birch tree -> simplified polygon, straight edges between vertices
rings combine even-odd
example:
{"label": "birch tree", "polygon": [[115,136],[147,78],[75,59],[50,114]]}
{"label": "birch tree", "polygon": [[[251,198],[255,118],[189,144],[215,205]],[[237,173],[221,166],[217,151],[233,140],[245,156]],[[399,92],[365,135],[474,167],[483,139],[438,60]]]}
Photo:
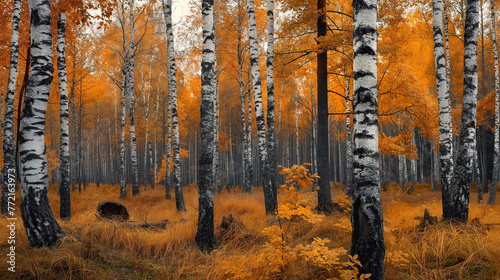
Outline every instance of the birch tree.
{"label": "birch tree", "polygon": [[48,173],[45,142],[44,136],[45,116],[53,75],[52,52],[51,9],[49,0],[30,0],[29,5],[32,19],[31,24],[31,69],[27,85],[23,111],[20,123],[19,142],[22,200],[20,207],[22,217],[31,247],[52,246],[64,233],[54,216],[49,202],[48,191]]}
{"label": "birch tree", "polygon": [[491,29],[491,33],[493,48],[494,57],[495,89],[495,121],[494,144],[494,152],[493,175],[491,189],[488,201],[487,203],[491,205],[495,203],[496,192],[497,188],[497,183],[499,178],[500,164],[500,111],[499,107],[500,99],[500,85],[499,76],[500,76],[498,60],[498,48],[496,40],[496,28],[494,8],[494,2],[490,0],[490,11]]}
{"label": "birch tree", "polygon": [[450,101],[449,89],[446,77],[446,69],[443,37],[442,24],[442,5],[441,0],[433,0],[433,17],[434,39],[434,51],[436,70],[436,81],[438,98],[439,112],[439,148],[440,174],[442,193],[443,218],[452,218],[453,205],[453,194],[451,182],[453,173],[453,148],[452,121]]}
{"label": "birch tree", "polygon": [[[247,165],[249,160],[248,147],[248,136],[246,122],[245,111],[246,105],[244,87],[243,79],[242,74],[243,62],[242,39],[242,19],[240,15],[241,4],[240,0],[236,3],[238,4],[237,35],[237,47],[238,69],[238,79],[240,96],[241,104],[241,116],[242,128],[243,150],[242,163],[243,183],[245,192],[249,192],[252,188],[249,174]],[[250,98],[250,95],[247,97]]]}
{"label": "birch tree", "polygon": [[166,144],[166,199],[170,200],[171,198],[171,179],[170,175],[171,157],[171,123],[171,95],[169,91],[167,91],[167,100],[166,123],[167,121],[166,128],[166,137],[167,135]]}
{"label": "birch tree", "polygon": [[[4,97],[5,99],[4,92],[4,73],[2,70],[4,69],[0,69],[1,75],[1,86],[0,99],[0,135],[3,135],[4,121]],[[5,70],[5,67],[4,68]]]}
{"label": "birch tree", "polygon": [[352,206],[352,240],[351,255],[357,255],[363,266],[360,269],[360,273],[372,273],[371,279],[384,279],[384,260],[385,250],[383,228],[383,220],[380,196],[380,186],[378,132],[377,67],[377,0],[353,0],[354,29],[353,64],[353,108],[354,118],[353,131],[354,135],[353,170],[354,188]]}
{"label": "birch tree", "polygon": [[316,175],[317,171],[317,161],[316,156],[317,152],[316,145],[316,129],[317,131],[316,122],[316,114],[315,109],[316,103],[314,97],[314,85],[312,81],[310,85],[311,89],[311,151],[312,149],[311,156],[311,165],[312,163],[311,169],[311,173]]}
{"label": "birch tree", "polygon": [[[214,122],[213,126],[215,143],[213,146],[213,167],[214,187],[218,194],[220,194],[222,186],[220,186],[220,156],[219,158],[220,151],[219,147],[220,139],[219,135],[220,123],[219,97],[219,76],[220,72],[217,69],[217,63],[216,61],[214,66],[215,70],[215,75],[214,79],[215,91],[213,96],[214,100]],[[216,23],[214,20],[214,27]],[[217,39],[214,40],[217,42]],[[217,50],[217,43],[216,48]]]}
{"label": "birch tree", "polygon": [[[317,144],[318,182],[318,210],[323,211],[330,212],[332,208],[332,203],[330,187],[329,141],[328,138],[329,133],[328,112],[328,60],[326,47],[320,43],[317,50],[317,91],[318,113],[318,127]],[[318,16],[317,23],[317,38],[325,37],[327,29],[326,18],[326,0],[318,0],[317,3]]]}
{"label": "birch tree", "polygon": [[299,93],[300,92],[296,91],[295,100],[295,129],[296,155],[296,163],[299,167],[300,165],[300,155],[299,146],[300,148],[299,139],[299,126],[298,122],[299,114]]}
{"label": "birch tree", "polygon": [[128,72],[127,71],[128,76],[127,83],[128,88],[129,108],[129,116],[130,124],[129,128],[130,136],[130,159],[132,167],[132,195],[135,196],[139,194],[138,164],[137,161],[136,132],[135,134],[135,94],[134,71],[135,42],[134,35],[135,22],[134,19],[134,4],[135,0],[130,0],[129,23],[129,30],[130,34],[129,43]]}
{"label": "birch tree", "polygon": [[444,31],[446,46],[445,50],[446,68],[446,73],[447,89],[449,93],[450,91],[450,82],[451,84],[450,78],[451,68],[450,55],[449,42],[448,21],[448,17],[446,0],[443,0],[442,3],[444,18],[443,16],[444,24]]}
{"label": "birch tree", "polygon": [[168,64],[169,95],[171,99],[172,127],[172,135],[174,174],[174,187],[177,211],[186,211],[181,185],[180,156],[180,148],[179,131],[177,107],[177,94],[176,73],[175,52],[172,19],[172,0],[163,0],[163,8],[165,20],[168,44],[167,48]]}
{"label": "birch tree", "polygon": [[[10,63],[7,90],[5,100],[5,114],[2,133],[4,158],[3,173],[5,178],[9,169],[15,169],[15,160],[14,127],[14,115],[15,107],[14,102],[18,68],[19,46],[19,30],[21,6],[21,0],[14,0],[12,31],[10,50]],[[1,214],[7,214],[8,200],[8,180],[4,179],[2,183],[1,206]]]}
{"label": "birch tree", "polygon": [[345,79],[345,85],[346,107],[346,166],[347,176],[346,180],[347,184],[347,195],[352,197],[353,193],[353,150],[351,129],[350,110],[350,98],[349,79],[346,74]]}
{"label": "birch tree", "polygon": [[479,25],[479,0],[468,0],[466,6],[466,14],[464,38],[464,79],[463,100],[460,133],[458,141],[457,157],[455,167],[453,179],[453,185],[457,189],[454,193],[454,211],[452,217],[463,222],[467,222],[469,211],[470,185],[472,178],[472,161],[474,154],[473,150],[476,146],[476,122],[477,100],[477,85],[478,81],[477,64],[477,44]]}
{"label": "birch tree", "polygon": [[70,185],[70,178],[69,174],[70,166],[69,135],[69,111],[68,104],[67,81],[65,49],[66,13],[60,13],[57,25],[57,63],[59,82],[60,104],[60,173],[60,187],[59,191],[60,197],[60,219],[71,219]]}
{"label": "birch tree", "polygon": [[[71,139],[70,146],[71,150],[70,154],[76,155],[69,159],[72,163],[70,165],[72,174],[71,177],[71,181],[73,184],[72,190],[75,190],[76,180],[80,181],[79,178],[79,164],[78,159],[79,161],[78,154],[78,124],[76,102],[76,90],[75,92],[76,82],[75,72],[73,69],[72,73],[72,77],[70,93],[70,97],[69,104],[72,124],[71,133]],[[73,68],[74,70],[77,62],[73,59]]]}
{"label": "birch tree", "polygon": [[[151,62],[152,58],[151,57],[149,68],[149,80],[148,82],[147,95],[146,92],[143,96],[143,101],[145,105],[145,130],[146,128],[145,134],[144,157],[144,183],[146,184],[150,182],[150,170],[151,166],[148,161],[148,152],[148,148],[151,149],[151,146],[148,139],[149,139],[149,105],[152,88],[151,85],[151,73],[152,71],[151,66]],[[152,186],[154,189],[154,182]],[[149,158],[149,159],[153,160],[150,157]]]}
{"label": "birch tree", "polygon": [[121,1],[121,16],[119,20],[122,30],[122,50],[123,64],[122,69],[121,100],[121,121],[120,126],[121,130],[120,141],[120,197],[126,197],[126,171],[125,167],[126,163],[125,150],[125,135],[126,113],[126,99],[128,67],[128,53],[126,41],[127,28],[126,24],[125,13],[125,8],[124,1]]}
{"label": "birch tree", "polygon": [[201,66],[201,80],[202,84],[201,93],[200,119],[201,127],[201,148],[199,162],[199,208],[198,225],[195,240],[198,247],[204,251],[209,251],[215,246],[214,229],[214,216],[213,193],[214,188],[213,167],[213,146],[215,143],[213,126],[214,118],[214,96],[215,92],[214,77],[215,73],[214,69],[215,59],[215,33],[213,13],[214,0],[202,0],[203,37],[202,59]]}
{"label": "birch tree", "polygon": [[259,153],[262,175],[262,180],[265,202],[266,213],[271,214],[275,212],[277,205],[277,198],[274,193],[270,180],[270,176],[268,162],[268,153],[266,145],[266,132],[264,110],[262,100],[262,91],[260,78],[259,57],[257,30],[255,15],[255,8],[253,0],[248,0],[247,3],[248,8],[247,11],[248,15],[249,31],[250,55],[251,71],[254,95],[254,100],[256,116],[257,130],[259,149]]}
{"label": "birch tree", "polygon": [[268,136],[267,140],[268,158],[269,178],[272,190],[273,197],[277,197],[277,188],[276,159],[275,136],[275,109],[274,86],[274,0],[267,0],[267,27],[268,31],[267,42],[267,59],[266,63],[267,67],[266,72],[267,94],[267,136]]}
{"label": "birch tree", "polygon": [[247,148],[246,152],[247,160],[246,165],[246,169],[248,185],[249,189],[248,190],[249,193],[253,193],[254,188],[253,183],[254,179],[253,174],[253,168],[252,153],[253,155],[252,146],[253,146],[252,139],[252,107],[251,105],[252,101],[251,86],[249,86],[247,94],[247,104],[248,110],[247,114],[248,122],[246,126]]}

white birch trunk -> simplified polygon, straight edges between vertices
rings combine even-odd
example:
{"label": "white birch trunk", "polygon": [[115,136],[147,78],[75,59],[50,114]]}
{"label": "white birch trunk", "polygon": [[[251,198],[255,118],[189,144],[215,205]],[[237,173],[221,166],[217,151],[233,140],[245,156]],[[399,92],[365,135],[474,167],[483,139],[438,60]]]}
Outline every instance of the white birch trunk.
{"label": "white birch trunk", "polygon": [[124,1],[121,1],[121,15],[120,22],[122,29],[122,37],[123,59],[122,74],[121,97],[121,121],[120,126],[121,130],[120,141],[120,197],[126,197],[126,177],[125,136],[126,112],[126,106],[127,86],[128,65],[129,67],[128,58],[128,50],[126,42],[127,27],[126,24]]}
{"label": "white birch trunk", "polygon": [[247,140],[247,160],[246,167],[247,179],[249,186],[248,192],[252,194],[254,190],[253,181],[253,168],[252,153],[253,155],[252,149],[253,143],[252,138],[252,114],[251,101],[252,99],[251,88],[249,88],[247,93],[248,113],[247,115],[248,119],[248,123],[246,126],[247,132],[246,130]]}
{"label": "white birch trunk", "polygon": [[69,113],[68,102],[67,81],[65,49],[66,13],[60,13],[57,25],[57,62],[59,82],[60,104],[60,187],[59,191],[60,199],[60,219],[71,219],[70,185],[70,161],[69,138]]}
{"label": "white birch trunk", "polygon": [[360,269],[360,273],[371,273],[371,279],[384,279],[384,258],[385,252],[382,210],[380,196],[380,181],[378,135],[379,131],[377,89],[377,0],[353,0],[354,21],[353,74],[354,79],[353,96],[353,107],[354,119],[353,130],[354,138],[353,165],[354,187],[352,207],[352,240],[351,255],[358,255],[358,258],[363,265]]}
{"label": "white birch trunk", "polygon": [[399,181],[401,189],[402,190],[404,190],[406,184],[408,180],[407,181],[407,176],[406,159],[404,155],[398,155],[398,169]]}
{"label": "white birch trunk", "polygon": [[[117,143],[115,145],[114,141],[112,141],[113,137],[110,136],[110,141],[111,161],[112,167],[111,165],[112,184],[116,184],[116,171],[115,169],[117,165],[115,159],[115,146]],[[114,89],[114,126],[113,133],[117,133],[118,131],[118,105],[119,107],[118,101],[116,87]],[[111,136],[111,131],[110,134]]]}
{"label": "white birch trunk", "polygon": [[201,152],[199,160],[199,206],[198,225],[195,240],[198,247],[203,251],[211,251],[215,245],[214,228],[214,216],[213,193],[214,188],[213,167],[213,147],[216,143],[214,136],[213,121],[214,123],[214,103],[213,105],[215,90],[214,79],[215,73],[214,65],[216,60],[215,49],[215,31],[213,15],[213,0],[202,0],[203,30],[203,43],[201,69],[201,77],[202,85],[200,114],[201,132]]}
{"label": "white birch trunk", "polygon": [[[96,136],[96,147],[97,153],[95,153],[96,157],[97,166],[97,170],[95,170],[95,176],[96,186],[100,188],[101,175],[103,167],[102,166],[102,157],[100,153],[101,149],[101,143],[100,118],[99,107],[99,103],[96,103],[96,132],[95,130]],[[90,143],[86,143],[89,145],[90,147]]]}
{"label": "white birch trunk", "polygon": [[[72,122],[71,131],[71,139],[70,146],[71,150],[70,154],[76,155],[69,159],[73,162],[69,165],[73,167],[71,171],[72,172],[71,176],[72,190],[76,190],[76,183],[78,176],[78,167],[79,169],[77,153],[78,145],[77,147],[78,129],[77,113],[76,104],[76,94],[75,87],[76,83],[74,71],[73,71],[71,88],[70,99],[69,103]],[[75,67],[76,62],[73,61],[73,70]]]}
{"label": "white birch trunk", "polygon": [[[478,202],[479,204],[482,200],[482,194],[483,192],[481,184],[481,177],[479,169],[479,159],[477,145],[473,150],[474,155],[472,156],[474,157],[472,161],[473,175],[474,178],[476,183],[478,198]],[[477,136],[477,132],[476,130],[476,134]]]}
{"label": "white birch trunk", "polygon": [[350,106],[350,98],[349,79],[346,74],[345,78],[345,82],[346,114],[346,164],[347,179],[346,181],[347,185],[346,187],[347,191],[347,195],[352,197],[353,193],[353,152],[352,137],[351,128],[350,111],[351,113]]}
{"label": "white birch trunk", "polygon": [[172,0],[163,0],[163,7],[166,29],[168,44],[167,48],[168,64],[168,71],[169,91],[172,104],[172,136],[173,153],[174,175],[174,186],[177,211],[186,211],[181,185],[180,155],[180,146],[179,131],[177,107],[177,95],[176,72],[175,52],[172,19]]}
{"label": "white birch trunk", "polygon": [[461,124],[455,169],[454,168],[453,185],[457,189],[454,192],[454,210],[452,218],[456,219],[463,222],[467,222],[469,211],[470,185],[472,177],[472,161],[474,157],[474,150],[476,147],[476,121],[477,99],[477,85],[478,81],[477,64],[477,44],[479,24],[479,0],[467,0],[464,39],[464,87]]}
{"label": "white birch trunk", "polygon": [[238,40],[237,50],[238,62],[238,79],[240,95],[241,105],[241,111],[242,133],[242,151],[242,164],[243,186],[243,191],[250,192],[251,188],[251,184],[249,174],[248,175],[247,163],[249,159],[248,150],[248,136],[246,122],[245,111],[246,105],[242,72],[243,62],[242,39],[242,19],[239,15],[241,6],[240,0],[238,0],[238,32],[237,36]]}
{"label": "white birch trunk", "polygon": [[134,35],[135,24],[134,23],[134,4],[135,0],[130,0],[129,23],[129,30],[130,34],[129,43],[129,56],[128,61],[129,65],[128,70],[128,87],[129,101],[130,137],[130,152],[131,154],[130,159],[132,167],[132,195],[135,196],[139,194],[138,166],[137,159],[136,135],[135,128],[135,93],[134,70],[135,42]]}
{"label": "white birch trunk", "polygon": [[499,179],[500,167],[500,108],[499,110],[500,102],[500,86],[499,75],[500,77],[498,58],[498,48],[496,40],[496,28],[494,6],[494,2],[490,0],[490,14],[493,50],[494,52],[494,59],[495,87],[495,122],[494,145],[494,151],[493,174],[492,183],[489,198],[487,203],[491,205],[495,203],[496,193],[497,187],[497,183]]}
{"label": "white birch trunk", "polygon": [[299,113],[298,104],[299,94],[298,96],[298,91],[296,91],[295,102],[295,132],[296,140],[296,163],[299,167],[300,166],[300,162],[299,139],[299,134],[298,117]]}
{"label": "white birch trunk", "polygon": [[27,85],[22,117],[20,122],[19,143],[22,201],[20,206],[22,218],[31,247],[37,247],[52,246],[65,234],[54,217],[49,201],[48,192],[48,173],[44,131],[46,110],[53,77],[52,50],[51,13],[50,0],[30,0],[29,3],[32,20],[31,25],[31,69]]}
{"label": "white birch trunk", "polygon": [[4,107],[5,109],[4,102],[5,97],[4,94],[4,74],[2,70],[1,72],[1,86],[0,105],[0,127],[1,125],[0,131],[0,135],[3,135],[3,131],[5,122],[4,113]]}
{"label": "white birch trunk", "polygon": [[277,180],[276,167],[276,155],[275,132],[275,109],[274,86],[274,0],[267,0],[267,27],[268,31],[267,42],[267,59],[266,63],[267,67],[266,73],[267,91],[267,147],[268,157],[267,157],[269,172],[269,180],[271,185],[273,197],[277,197],[277,185],[276,178]]}
{"label": "white birch trunk", "polygon": [[[153,135],[154,147],[154,152],[153,154],[153,149],[151,144],[150,143],[149,148],[150,166],[153,166],[152,175],[153,183],[152,181],[153,187],[154,187],[156,183],[157,165],[158,160],[157,157],[157,129],[158,117],[159,103],[160,91],[158,90],[157,92],[155,105],[154,110],[154,131]],[[171,200],[171,196],[170,189],[168,186],[168,191],[166,194],[166,198]],[[166,174],[170,173],[168,169]],[[167,190],[167,184],[165,184],[166,186],[166,192]]]}
{"label": "white birch trunk", "polygon": [[442,192],[442,196],[443,218],[449,218],[452,216],[453,202],[453,192],[451,182],[453,171],[453,148],[452,121],[450,101],[449,89],[446,77],[446,67],[442,26],[442,5],[441,0],[433,0],[433,17],[434,39],[434,50],[436,70],[436,78],[439,109],[439,145],[440,173]]}
{"label": "white birch trunk", "polygon": [[[221,190],[220,181],[220,157],[219,150],[220,152],[219,146],[220,142],[219,131],[219,90],[219,79],[218,74],[217,70],[214,79],[215,91],[213,96],[214,100],[214,126],[213,124],[215,144],[213,146],[213,166],[214,186],[215,190],[220,194]],[[217,68],[215,63],[215,69]]]}
{"label": "white birch trunk", "polygon": [[170,91],[168,91],[167,102],[167,110],[166,114],[167,114],[166,118],[167,118],[166,122],[167,122],[166,132],[167,136],[166,143],[166,194],[166,199],[170,200],[171,198],[171,179],[170,175],[171,157],[171,140],[172,136],[171,129],[171,96]]}
{"label": "white birch trunk", "polygon": [[451,72],[450,51],[449,46],[449,39],[448,24],[448,20],[447,9],[446,0],[443,0],[442,7],[443,7],[444,21],[444,31],[446,46],[445,52],[446,58],[446,72],[447,90],[450,94],[451,80],[450,74]]}
{"label": "white birch trunk", "polygon": [[1,206],[1,214],[8,214],[8,186],[9,182],[6,180],[9,169],[15,169],[15,149],[14,126],[14,117],[15,105],[14,105],[16,85],[18,69],[19,45],[19,30],[21,6],[21,0],[14,0],[12,31],[10,50],[10,63],[6,97],[5,98],[5,117],[2,113],[3,125],[2,137],[3,145],[3,161],[4,159],[3,171],[4,179],[2,183]]}
{"label": "white birch trunk", "polygon": [[260,76],[259,61],[259,53],[258,46],[257,29],[255,15],[254,0],[247,0],[248,11],[249,33],[250,53],[250,57],[252,80],[254,95],[254,102],[256,115],[257,131],[259,148],[260,168],[262,174],[262,178],[265,202],[266,213],[271,214],[275,212],[277,205],[277,197],[274,195],[272,186],[270,182],[270,176],[267,162],[268,158],[268,153],[266,143],[266,128],[262,98],[262,92]]}
{"label": "white birch trunk", "polygon": [[[415,158],[410,160],[410,163],[411,177],[410,181],[413,185],[413,183],[417,182],[417,158],[416,160]],[[415,135],[415,131],[414,133],[413,131],[412,136],[411,144],[416,146]],[[417,156],[418,154],[418,149],[417,151]]]}
{"label": "white birch trunk", "polygon": [[[149,81],[148,86],[146,90],[148,92],[143,95],[143,101],[145,105],[145,133],[144,156],[144,184],[148,184],[152,180],[148,179],[151,177],[150,169],[150,165],[148,165],[148,148],[150,143],[148,142],[150,137],[149,132],[149,105],[151,93],[151,72],[152,70],[150,66],[149,73]],[[153,188],[154,188],[154,183],[152,184]]]}

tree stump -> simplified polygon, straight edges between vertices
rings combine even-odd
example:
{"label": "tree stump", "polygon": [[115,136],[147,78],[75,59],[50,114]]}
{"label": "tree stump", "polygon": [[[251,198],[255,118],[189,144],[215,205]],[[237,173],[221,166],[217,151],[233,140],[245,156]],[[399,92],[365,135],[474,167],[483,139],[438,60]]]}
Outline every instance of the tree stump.
{"label": "tree stump", "polygon": [[426,209],[425,208],[423,217],[420,217],[414,218],[420,220],[420,224],[417,226],[417,230],[419,231],[423,231],[428,227],[432,225],[436,225],[438,223],[437,216],[431,216],[428,210]]}
{"label": "tree stump", "polygon": [[242,232],[245,230],[245,226],[240,222],[233,217],[231,213],[229,216],[224,216],[222,219],[221,223],[218,228],[218,232],[217,236],[219,240],[224,241],[230,240],[235,238],[237,234]]}
{"label": "tree stump", "polygon": [[104,202],[100,204],[99,204],[97,208],[97,210],[99,213],[101,217],[113,220],[127,221],[130,217],[130,216],[126,207],[120,203],[116,202]]}

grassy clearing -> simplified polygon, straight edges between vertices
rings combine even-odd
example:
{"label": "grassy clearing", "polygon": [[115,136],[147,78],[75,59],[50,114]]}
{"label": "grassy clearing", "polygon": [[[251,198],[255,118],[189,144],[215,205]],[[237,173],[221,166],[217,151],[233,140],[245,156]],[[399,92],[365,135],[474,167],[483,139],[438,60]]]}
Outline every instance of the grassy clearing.
{"label": "grassy clearing", "polygon": [[[6,218],[0,219],[0,279],[225,279],[228,265],[257,259],[266,243],[266,237],[262,232],[269,217],[265,217],[263,198],[260,188],[254,194],[226,193],[214,196],[216,229],[224,216],[231,214],[245,226],[245,230],[220,238],[217,249],[209,254],[199,252],[194,242],[197,218],[197,190],[193,187],[184,187],[184,193],[187,211],[179,214],[175,208],[175,200],[167,201],[161,188],[143,190],[139,197],[118,198],[119,191],[118,186],[103,185],[99,188],[91,184],[83,194],[72,192],[72,221],[60,221],[62,227],[68,234],[56,249],[31,249],[21,222],[19,209],[16,233],[16,274],[8,272],[6,258],[8,247],[6,238],[8,231]],[[387,192],[383,192],[382,196],[387,254],[386,261],[386,279],[500,279],[500,224],[500,204],[490,208],[484,204],[478,204],[474,192],[471,197],[469,226],[441,223],[419,230],[417,217],[421,217],[426,207],[432,215],[441,217],[440,192],[429,192],[429,185],[416,185],[412,194],[407,194],[394,185],[390,185]],[[323,218],[320,223],[310,224],[304,221],[293,222],[287,233],[289,246],[309,244],[317,237],[330,239],[332,248],[342,247],[350,249],[350,222],[349,213],[339,213]],[[96,217],[95,210],[98,204],[104,201],[119,201],[127,207],[133,221],[159,222],[168,218],[170,222],[166,230],[157,231],[126,227],[121,223],[102,220]],[[56,186],[50,186],[49,193],[54,214],[58,216],[59,200]],[[316,193],[304,190],[301,194],[307,204],[315,207]],[[337,202],[339,190],[336,186],[332,192]],[[255,274],[248,278],[258,279],[263,275]],[[324,279],[324,275],[318,274],[317,279]]]}

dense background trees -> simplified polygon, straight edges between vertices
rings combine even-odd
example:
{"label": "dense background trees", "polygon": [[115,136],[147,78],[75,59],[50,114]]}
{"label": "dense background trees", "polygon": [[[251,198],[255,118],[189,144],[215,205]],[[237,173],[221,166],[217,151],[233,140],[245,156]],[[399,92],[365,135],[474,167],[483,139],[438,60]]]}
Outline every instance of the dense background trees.
{"label": "dense background trees", "polygon": [[[61,203],[65,203],[70,183],[82,193],[90,182],[120,184],[120,197],[126,197],[131,184],[132,196],[140,195],[140,186],[165,188],[168,200],[174,187],[177,211],[184,211],[183,187],[199,186],[200,204],[198,246],[203,249],[213,248],[213,194],[225,189],[229,192],[240,188],[249,193],[256,186],[263,186],[266,213],[273,214],[277,208],[277,183],[285,180],[276,174],[276,167],[311,162],[310,170],[320,176],[312,190],[317,192],[317,210],[328,212],[332,209],[331,182],[337,184],[353,198],[353,254],[358,254],[370,273],[380,267],[384,254],[380,190],[392,182],[398,182],[402,190],[411,192],[415,183],[431,183],[435,191],[441,183],[443,195],[443,217],[467,221],[470,185],[475,180],[479,193],[491,190],[490,203],[494,202],[498,172],[498,151],[493,152],[493,130],[498,134],[498,69],[494,31],[494,1],[482,4],[469,0],[466,9],[461,1],[435,1],[431,3],[407,0],[359,1],[264,1],[242,0],[178,3],[170,1],[121,0],[111,4],[106,1],[59,1],[52,3],[52,15],[44,23],[47,29],[56,30],[56,15],[67,10],[66,54],[58,47],[59,88],[51,82],[52,72],[31,74],[45,76],[43,97],[33,95],[33,77],[28,82],[23,110],[26,123],[34,113],[44,113],[34,125],[22,123],[23,132],[16,136],[16,104],[23,104],[20,95],[24,80],[14,76],[18,63],[20,77],[27,76],[28,49],[27,16],[19,0],[0,12],[0,21],[11,24],[13,32],[0,35],[0,50],[12,49],[12,57],[1,51],[0,62],[9,69],[9,80],[1,82],[7,90],[2,105],[3,169],[14,167],[14,136],[19,137],[21,152],[31,136],[38,137],[37,155],[20,154],[21,164],[47,156],[47,164],[40,163],[43,182],[42,191],[50,184],[61,184]],[[33,246],[47,245],[55,240],[33,242]],[[38,130],[34,135],[24,135],[36,126]],[[32,71],[39,67],[37,59],[33,59]],[[31,100],[42,107],[33,111]],[[61,210],[61,217],[71,217],[70,213]],[[54,223],[53,232],[63,234]],[[43,59],[50,61],[50,50]],[[36,205],[38,196],[29,200]],[[15,39],[19,28],[19,46]],[[31,56],[37,55],[32,45]]]}
{"label": "dense background trees", "polygon": [[[383,182],[399,181],[399,174],[407,173],[409,182],[422,182],[437,178],[434,167],[437,149],[438,130],[434,70],[431,5],[409,2],[395,3],[383,0],[380,4],[379,21],[384,23],[379,28],[380,37],[378,81],[379,85],[380,144]],[[128,6],[125,2],[125,31],[120,31],[120,7],[116,7],[106,26],[91,33],[77,30],[73,16],[69,13],[67,34],[68,86],[70,105],[70,123],[71,150],[75,152],[71,166],[72,182],[106,182],[115,183],[120,177],[118,155],[121,89],[121,73],[117,68],[123,55],[121,38],[124,32],[128,42]],[[317,105],[317,87],[309,82],[316,72],[316,65],[312,63],[316,56],[316,3],[307,4],[290,1],[276,3],[276,22],[274,71],[276,140],[276,164],[289,165],[298,159],[302,162],[316,162],[317,121],[312,107]],[[170,125],[168,103],[166,36],[161,6],[157,3],[146,4],[138,1],[136,11],[135,100],[135,116],[150,116],[136,119],[138,170],[140,174],[152,174],[160,170],[164,156],[174,152],[167,152],[167,129]],[[248,123],[248,106],[241,106],[241,91],[246,103],[253,92],[249,86],[249,53],[246,2],[230,1],[216,15],[216,24],[219,79],[219,154],[220,184],[233,186],[243,184],[243,154],[243,138],[242,107]],[[196,62],[201,54],[199,8],[193,3],[181,8],[174,3],[174,37],[178,38],[177,60],[181,186],[195,182],[200,132],[197,128],[200,82],[199,67]],[[320,44],[328,50],[328,109],[330,181],[346,183],[348,177],[345,165],[348,160],[345,119],[345,76],[352,77],[352,8],[349,3],[327,3],[327,34]],[[479,85],[478,125],[487,129],[479,131],[478,151],[480,170],[490,181],[493,162],[492,154],[494,114],[493,98],[494,78],[493,61],[489,14],[484,12],[484,37],[480,37],[478,51],[484,51],[484,74],[481,66],[483,55],[479,56]],[[463,67],[461,43],[463,30],[462,15],[457,3],[448,1],[450,60],[450,97],[455,144],[459,129]],[[52,93],[48,111],[47,135],[50,140],[49,148],[59,160],[59,99]],[[252,155],[250,159],[255,173],[252,184],[259,184],[262,173],[258,156],[254,108],[252,104]],[[267,4],[258,2],[256,8],[257,32],[260,42],[266,41]],[[130,155],[127,151],[125,161],[126,176],[132,176]],[[129,151],[130,136],[128,131],[124,135],[124,147]],[[3,49],[10,45],[10,34],[4,34]],[[185,17],[175,18],[175,9],[184,9]],[[52,183],[59,182],[59,170],[53,170]],[[264,86],[263,105],[267,109],[267,90]],[[8,66],[8,56],[3,52],[2,65]],[[11,13],[4,12],[4,21],[11,22]],[[237,52],[238,36],[241,36],[241,54]],[[406,169],[399,168],[399,159],[404,159]],[[26,53],[25,43],[21,43],[20,54]],[[241,88],[238,76],[238,65],[241,65]],[[25,65],[25,55],[21,55],[19,65]],[[99,104],[99,127],[97,127],[97,104]],[[21,28],[21,42],[26,42],[25,36]],[[259,48],[260,56],[264,55],[266,48]],[[261,58],[261,72],[265,72],[264,62]],[[401,10],[405,4],[413,9]],[[20,77],[24,72],[24,67],[20,67]],[[129,127],[128,113],[125,128]],[[415,55],[421,58],[418,62],[414,60]],[[18,78],[18,89],[23,82]],[[147,177],[140,176],[141,183]],[[98,158],[101,168],[96,165]]]}

